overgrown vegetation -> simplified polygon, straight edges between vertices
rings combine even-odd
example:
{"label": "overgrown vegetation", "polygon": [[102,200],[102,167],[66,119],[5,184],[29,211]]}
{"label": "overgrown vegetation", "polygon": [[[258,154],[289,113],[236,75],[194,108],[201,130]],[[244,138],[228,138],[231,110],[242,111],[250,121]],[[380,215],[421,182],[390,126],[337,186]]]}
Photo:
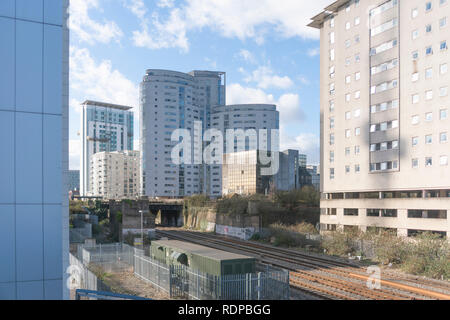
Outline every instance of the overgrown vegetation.
{"label": "overgrown vegetation", "polygon": [[390,232],[374,233],[346,233],[337,231],[325,237],[322,242],[322,248],[326,250],[326,253],[333,255],[345,256],[349,254],[357,254],[355,246],[355,242],[363,240],[368,240],[373,242],[374,250],[374,260],[383,265],[391,265],[411,274],[426,276],[439,279],[450,279],[450,247],[448,241],[438,235],[430,233],[422,233],[414,238],[397,237],[395,233]]}

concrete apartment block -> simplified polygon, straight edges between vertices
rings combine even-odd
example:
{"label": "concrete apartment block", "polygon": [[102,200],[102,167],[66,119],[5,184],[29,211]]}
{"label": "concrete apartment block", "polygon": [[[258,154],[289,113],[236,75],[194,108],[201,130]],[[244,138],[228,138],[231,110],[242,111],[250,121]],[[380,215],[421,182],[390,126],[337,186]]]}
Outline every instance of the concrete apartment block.
{"label": "concrete apartment block", "polygon": [[310,26],[320,29],[321,59],[321,175],[322,209],[321,222],[323,231],[355,227],[364,230],[376,228],[394,229],[401,236],[412,235],[419,231],[432,231],[448,236],[450,225],[448,214],[450,206],[450,169],[448,161],[450,146],[448,139],[450,128],[448,87],[450,74],[448,70],[449,54],[447,37],[450,26],[450,1],[440,0],[356,0],[348,1],[340,0],[332,3],[321,13],[314,17]]}
{"label": "concrete apartment block", "polygon": [[69,32],[66,24],[68,1],[36,0],[1,0],[0,5],[0,144],[1,153],[0,165],[0,300],[49,299],[68,299],[65,270],[68,266],[69,237],[67,172],[68,168],[68,78]]}
{"label": "concrete apartment block", "polygon": [[91,161],[90,166],[91,170],[90,177],[91,184],[90,189],[90,195],[93,196],[103,197],[105,199],[128,199],[137,198],[140,194],[140,151],[125,151],[121,152],[117,151],[115,152],[103,152],[97,153],[91,156]]}

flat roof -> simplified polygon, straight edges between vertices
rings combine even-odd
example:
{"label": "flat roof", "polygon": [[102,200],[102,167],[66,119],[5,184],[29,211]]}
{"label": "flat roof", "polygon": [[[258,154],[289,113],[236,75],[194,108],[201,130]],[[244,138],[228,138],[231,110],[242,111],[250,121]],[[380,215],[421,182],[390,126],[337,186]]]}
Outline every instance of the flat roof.
{"label": "flat roof", "polygon": [[325,8],[324,7],[324,11],[323,11],[317,15],[311,18],[311,20],[314,20],[307,26],[320,29],[322,26],[327,17],[338,11],[340,7],[349,2],[351,0],[337,0]]}
{"label": "flat roof", "polygon": [[82,103],[82,105],[86,105],[104,107],[109,108],[122,110],[127,111],[132,109],[132,107],[128,106],[114,104],[101,102],[90,100],[86,100],[86,101]]}
{"label": "flat roof", "polygon": [[214,260],[235,260],[250,259],[254,259],[253,257],[232,253],[220,250],[199,245],[187,242],[176,240],[158,240],[156,241],[152,241],[152,245],[160,245],[165,247],[169,247],[174,249],[178,249],[213,259]]}

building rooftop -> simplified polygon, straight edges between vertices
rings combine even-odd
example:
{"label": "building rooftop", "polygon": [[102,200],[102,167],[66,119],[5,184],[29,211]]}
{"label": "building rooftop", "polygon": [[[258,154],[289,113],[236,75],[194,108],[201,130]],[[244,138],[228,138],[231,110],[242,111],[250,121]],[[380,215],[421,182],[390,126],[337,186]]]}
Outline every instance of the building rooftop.
{"label": "building rooftop", "polygon": [[160,240],[156,241],[152,241],[152,245],[159,246],[169,247],[174,249],[178,249],[184,251],[207,257],[214,260],[234,260],[251,259],[255,259],[252,257],[246,256],[219,250],[191,243],[174,240]]}
{"label": "building rooftop", "polygon": [[86,101],[81,104],[83,105],[96,106],[109,108],[122,110],[127,111],[132,109],[132,107],[128,106],[113,104],[95,101],[90,100],[86,100]]}
{"label": "building rooftop", "polygon": [[327,18],[334,13],[335,13],[344,5],[350,1],[351,0],[339,0],[334,2],[330,5],[325,8],[322,12],[310,19],[314,20],[307,26],[320,29]]}

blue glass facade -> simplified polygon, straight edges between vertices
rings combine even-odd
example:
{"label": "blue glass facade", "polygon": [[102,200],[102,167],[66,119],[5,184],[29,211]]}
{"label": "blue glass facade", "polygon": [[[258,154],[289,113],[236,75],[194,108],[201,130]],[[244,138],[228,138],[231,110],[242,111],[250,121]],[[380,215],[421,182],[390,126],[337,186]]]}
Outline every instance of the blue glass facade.
{"label": "blue glass facade", "polygon": [[66,184],[68,149],[67,141],[68,85],[68,32],[63,23],[66,18],[67,1],[47,0],[0,0],[0,148],[2,152],[0,159],[0,299],[61,299],[68,296],[64,284],[64,272],[68,258],[68,204]]}

